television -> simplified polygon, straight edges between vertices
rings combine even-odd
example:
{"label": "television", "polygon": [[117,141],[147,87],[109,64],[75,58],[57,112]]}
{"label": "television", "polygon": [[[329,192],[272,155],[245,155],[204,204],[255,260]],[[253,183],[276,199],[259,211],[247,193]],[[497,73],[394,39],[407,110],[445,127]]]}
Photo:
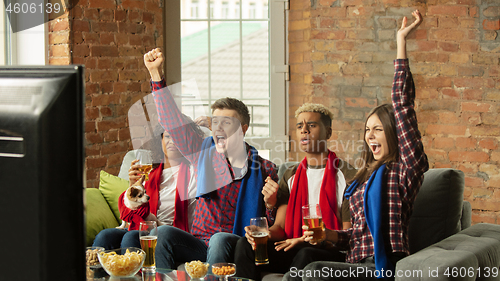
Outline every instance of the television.
{"label": "television", "polygon": [[0,211],[2,215],[0,235],[2,242],[0,268],[2,280],[52,281],[57,280],[85,280],[85,241],[83,193],[84,183],[84,66],[0,66]]}

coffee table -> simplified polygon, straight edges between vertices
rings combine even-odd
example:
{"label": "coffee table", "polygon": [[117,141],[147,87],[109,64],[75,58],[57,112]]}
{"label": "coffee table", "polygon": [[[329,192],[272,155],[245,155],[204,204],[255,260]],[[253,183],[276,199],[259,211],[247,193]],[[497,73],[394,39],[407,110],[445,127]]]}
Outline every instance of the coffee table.
{"label": "coffee table", "polygon": [[[101,267],[96,269],[87,269],[87,281],[153,281],[189,281],[190,279],[189,275],[184,271],[157,268],[155,272],[141,272],[141,271],[131,278],[118,278],[110,277]],[[228,280],[231,281],[253,281],[250,279],[236,277],[229,277]],[[219,281],[219,278],[213,275],[207,275],[205,278],[206,281]]]}

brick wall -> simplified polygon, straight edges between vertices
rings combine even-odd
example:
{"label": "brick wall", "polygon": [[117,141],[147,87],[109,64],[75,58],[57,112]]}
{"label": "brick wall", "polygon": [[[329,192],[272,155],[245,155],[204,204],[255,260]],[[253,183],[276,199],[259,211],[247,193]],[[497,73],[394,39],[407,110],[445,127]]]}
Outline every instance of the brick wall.
{"label": "brick wall", "polygon": [[[426,151],[432,168],[451,167],[464,171],[466,175],[465,199],[472,203],[473,211],[473,222],[500,223],[500,152],[499,148],[500,138],[500,2],[493,0],[430,0],[426,1],[410,0],[292,0],[289,18],[289,39],[291,72],[290,91],[290,132],[295,142],[294,112],[303,102],[318,102],[329,106],[336,116],[333,124],[334,132],[329,145],[352,164],[357,156],[366,113],[373,107],[390,101],[390,90],[393,74],[392,60],[396,57],[396,30],[400,25],[403,16],[411,17],[411,11],[418,8],[424,16],[424,23],[410,37],[408,45],[410,63],[417,89],[416,109]],[[299,160],[303,155],[292,147],[290,158]]]}
{"label": "brick wall", "polygon": [[142,96],[149,93],[149,78],[142,57],[145,52],[157,46],[163,46],[163,24],[161,0],[80,0],[64,15],[51,21],[49,25],[49,64],[82,64],[86,66],[85,73],[86,98],[85,107],[85,135],[87,187],[98,187],[99,173],[102,169],[117,176],[124,155],[132,148],[128,126],[127,113],[130,106]]}

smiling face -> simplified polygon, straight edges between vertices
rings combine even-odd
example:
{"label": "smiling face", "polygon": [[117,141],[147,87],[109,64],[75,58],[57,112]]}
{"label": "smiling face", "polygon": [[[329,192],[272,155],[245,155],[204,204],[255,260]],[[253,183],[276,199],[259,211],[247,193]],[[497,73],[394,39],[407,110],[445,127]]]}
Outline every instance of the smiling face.
{"label": "smiling face", "polygon": [[238,113],[234,110],[230,109],[214,109],[212,116],[212,125],[211,127],[216,149],[220,153],[227,153],[232,151],[232,150],[241,148],[243,143],[243,138],[245,133],[248,128],[248,125],[241,126]]}
{"label": "smiling face", "polygon": [[321,119],[321,114],[316,112],[301,112],[297,117],[296,131],[296,135],[300,145],[301,150],[307,153],[321,153],[327,151],[327,140],[330,138],[332,131],[331,127],[326,127],[323,123]]}
{"label": "smiling face", "polygon": [[371,152],[372,152],[373,156],[376,161],[380,160],[381,158],[389,154],[389,149],[383,125],[379,118],[377,114],[372,114],[367,120],[365,130],[365,140],[369,147]]}

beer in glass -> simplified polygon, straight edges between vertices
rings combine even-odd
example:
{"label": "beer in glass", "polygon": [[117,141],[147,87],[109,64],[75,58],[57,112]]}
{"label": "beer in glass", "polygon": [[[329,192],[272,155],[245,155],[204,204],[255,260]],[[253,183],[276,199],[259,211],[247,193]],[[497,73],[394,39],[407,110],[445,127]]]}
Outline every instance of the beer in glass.
{"label": "beer in glass", "polygon": [[140,221],[139,234],[141,247],[144,251],[146,255],[145,260],[143,266],[143,270],[155,270],[155,250],[157,242],[158,235],[157,234],[157,225],[156,221],[145,221],[141,222]]}
{"label": "beer in glass", "polygon": [[145,177],[144,181],[148,181],[149,179],[149,173],[151,172],[152,168],[152,164],[141,164],[139,168],[139,169],[143,174],[144,172]]}
{"label": "beer in glass", "polygon": [[259,217],[257,218],[251,218],[250,223],[251,235],[254,240],[255,244],[255,264],[258,265],[268,264],[269,262],[267,250],[267,244],[269,236],[268,224],[267,223],[267,218],[263,217]]}
{"label": "beer in glass", "polygon": [[310,231],[314,232],[312,240],[310,240],[310,243],[319,243],[325,240],[326,234],[324,225],[319,204],[312,204],[308,205],[304,205],[302,208],[303,217],[304,225],[308,226]]}

